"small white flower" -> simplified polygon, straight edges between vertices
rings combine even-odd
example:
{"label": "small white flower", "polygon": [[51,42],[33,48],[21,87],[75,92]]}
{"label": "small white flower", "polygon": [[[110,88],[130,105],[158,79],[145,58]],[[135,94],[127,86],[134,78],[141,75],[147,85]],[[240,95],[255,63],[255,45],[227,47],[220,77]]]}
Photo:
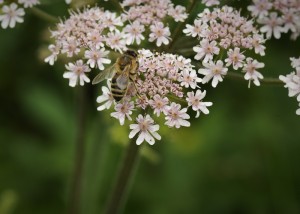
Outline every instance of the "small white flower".
{"label": "small white flower", "polygon": [[246,61],[246,63],[243,68],[243,71],[246,72],[245,77],[244,75],[245,80],[249,80],[249,87],[250,85],[251,79],[257,87],[258,86],[260,85],[259,79],[263,79],[263,75],[255,69],[263,68],[264,67],[264,63],[261,63],[256,60],[254,60],[251,58],[247,58]]}
{"label": "small white flower", "polygon": [[211,43],[208,39],[204,39],[200,42],[200,46],[197,46],[193,47],[193,50],[197,53],[194,58],[197,60],[201,60],[204,57],[203,62],[206,62],[205,63],[211,60],[212,60],[214,55],[218,55],[220,50],[217,46],[217,42],[215,41],[211,41]]}
{"label": "small white flower", "polygon": [[176,103],[172,102],[170,106],[167,107],[167,116],[165,117],[166,121],[165,124],[169,126],[169,127],[173,127],[180,128],[180,126],[190,127],[190,122],[185,119],[189,119],[191,117],[185,112],[187,112],[187,108],[185,108],[181,109],[181,105]]}
{"label": "small white flower", "polygon": [[69,79],[69,86],[74,87],[77,85],[79,79],[79,81],[80,85],[83,86],[85,81],[86,82],[89,83],[90,81],[90,79],[86,76],[85,72],[90,72],[90,68],[85,64],[84,64],[82,60],[77,60],[75,64],[71,63],[68,63],[68,65],[66,65],[66,67],[68,71],[63,74],[63,77]]}
{"label": "small white flower", "polygon": [[159,48],[162,44],[168,45],[166,44],[169,44],[169,40],[170,32],[169,27],[164,27],[163,23],[161,22],[156,22],[155,24],[150,26],[151,34],[150,32],[149,38],[150,36],[149,41],[152,42],[156,40],[156,44]]}
{"label": "small white flower", "polygon": [[245,57],[241,52],[240,54],[240,48],[236,47],[235,46],[234,50],[231,49],[227,52],[228,58],[225,59],[225,62],[227,62],[226,66],[230,66],[232,64],[233,67],[236,71],[239,68],[243,67],[243,65]]}
{"label": "small white flower", "polygon": [[206,33],[208,26],[205,22],[204,24],[201,19],[198,19],[194,20],[194,25],[190,25],[188,24],[186,25],[186,29],[183,30],[184,33],[189,36],[196,37],[196,36],[200,37],[204,37],[204,36]]}
{"label": "small white flower", "polygon": [[24,8],[30,8],[38,4],[40,4],[39,0],[18,0],[19,5],[20,4],[23,4],[24,6]]}
{"label": "small white flower", "polygon": [[106,58],[104,58],[108,55],[109,51],[105,51],[105,49],[103,48],[98,50],[96,49],[90,50],[86,50],[85,53],[85,58],[87,58],[88,59],[87,64],[89,64],[91,68],[95,68],[96,65],[100,70],[104,70],[104,68],[105,68],[103,64],[110,64],[111,62],[111,60]]}
{"label": "small white flower", "polygon": [[201,82],[202,80],[202,79],[198,77],[196,71],[194,70],[188,71],[190,70],[183,70],[181,80],[180,78],[181,84],[181,86],[183,86],[187,88],[189,87],[193,89],[195,89],[197,87],[197,83]]}
{"label": "small white flower", "polygon": [[103,94],[102,95],[97,97],[97,103],[101,104],[103,105],[101,105],[96,109],[99,111],[101,111],[105,109],[109,109],[114,102],[114,99],[110,91],[107,87],[103,86],[102,85],[102,90]]}
{"label": "small white flower", "polygon": [[155,124],[154,125],[154,120],[147,114],[144,118],[141,114],[136,118],[137,124],[131,124],[130,127],[132,130],[129,135],[130,140],[131,139],[138,133],[139,133],[138,137],[136,141],[136,144],[139,145],[143,142],[145,141],[152,145],[155,143],[155,139],[159,140],[162,138],[161,137],[157,132],[159,129],[159,125]]}
{"label": "small white flower", "polygon": [[134,103],[132,102],[125,101],[122,103],[118,103],[115,107],[116,112],[112,112],[111,115],[113,117],[119,120],[120,124],[120,125],[124,125],[125,119],[126,116],[128,120],[132,120],[130,116],[132,113],[133,108],[134,110]]}
{"label": "small white flower", "polygon": [[126,42],[124,36],[124,34],[118,31],[114,32],[111,32],[107,34],[107,37],[105,41],[106,41],[106,45],[113,49],[118,51],[122,53],[123,50],[126,50]]}
{"label": "small white flower", "polygon": [[66,53],[67,55],[67,57],[73,57],[73,55],[77,55],[80,51],[79,44],[78,40],[74,37],[68,37],[67,40],[63,41],[62,45],[62,49],[61,51],[62,53]]}
{"label": "small white flower", "polygon": [[186,12],[186,8],[182,6],[178,5],[174,8],[170,8],[168,12],[168,14],[174,18],[175,22],[183,22],[187,17],[188,16]]}
{"label": "small white flower", "polygon": [[72,0],[65,0],[66,4],[70,4]]}
{"label": "small white flower", "polygon": [[100,49],[100,47],[104,47],[104,37],[100,34],[102,33],[98,31],[100,30],[94,30],[92,31],[87,33],[87,35],[88,43],[87,43],[89,47],[96,47],[96,49]]}
{"label": "small white flower", "polygon": [[144,25],[140,24],[140,22],[139,21],[135,21],[131,24],[127,25],[126,26],[124,29],[124,33],[125,33],[124,37],[128,40],[126,40],[127,45],[133,44],[136,40],[136,44],[140,45],[142,39],[143,41],[145,38],[142,33],[146,30],[145,29]]}
{"label": "small white flower", "polygon": [[112,31],[116,29],[116,26],[123,26],[123,21],[122,23],[121,17],[116,17],[117,15],[116,13],[108,12],[110,11],[105,11],[105,13],[103,19],[103,24],[104,26],[109,28],[110,31]]}
{"label": "small white flower", "polygon": [[0,15],[1,26],[4,30],[5,29],[9,26],[10,28],[14,28],[17,22],[18,23],[22,23],[24,20],[22,16],[26,15],[25,14],[25,12],[23,8],[18,8],[17,4],[13,3],[12,2],[9,6],[5,5],[2,8],[3,15]]}
{"label": "small white flower", "polygon": [[264,43],[264,41],[263,36],[262,36],[258,34],[257,34],[253,36],[252,43],[253,46],[256,54],[261,54],[259,55],[263,56],[265,55],[265,51],[266,47],[260,43]]}
{"label": "small white flower", "polygon": [[166,97],[162,98],[160,95],[156,94],[152,99],[153,100],[149,100],[150,107],[151,106],[154,110],[154,114],[158,115],[159,117],[161,112],[166,115],[167,113],[167,105],[169,102],[168,98]]}
{"label": "small white flower", "polygon": [[212,61],[208,63],[203,63],[203,66],[206,68],[200,69],[198,71],[199,73],[205,75],[202,81],[203,84],[208,82],[213,78],[212,82],[212,86],[215,87],[217,86],[218,82],[222,82],[223,81],[222,77],[227,74],[228,68],[226,67],[224,67],[223,61],[219,60],[216,63],[212,62]]}
{"label": "small white flower", "polygon": [[265,25],[261,27],[260,30],[262,33],[266,33],[266,38],[269,39],[274,35],[275,38],[278,39],[281,37],[281,33],[285,31],[285,29],[281,26],[283,23],[283,19],[279,17],[276,16],[279,15],[275,12],[271,12],[269,16],[270,17],[264,17],[260,19],[258,19],[258,23],[263,24]]}
{"label": "small white flower", "polygon": [[[300,76],[300,72],[297,73],[297,75],[294,71],[286,76],[281,75],[280,74],[279,79],[285,83],[284,87],[287,88],[288,88],[288,96],[291,97],[295,96],[299,94],[300,95]],[[298,101],[300,101],[300,96],[299,97]]]}
{"label": "small white flower", "polygon": [[247,7],[249,11],[250,11],[252,16],[257,17],[257,16],[261,18],[267,16],[269,12],[269,11],[273,6],[273,4],[268,0],[253,0],[254,5],[251,5]]}
{"label": "small white flower", "polygon": [[52,53],[52,54],[46,58],[45,59],[44,61],[47,63],[51,64],[49,65],[54,65],[54,63],[57,59],[57,55],[59,54],[60,47],[56,45],[51,44],[51,46],[50,44],[48,48]]}
{"label": "small white flower", "polygon": [[292,67],[298,69],[296,68],[300,67],[300,57],[298,58],[292,57],[290,58],[291,62],[291,65]]}
{"label": "small white flower", "polygon": [[195,94],[193,93],[195,92],[188,92],[187,95],[188,96],[186,99],[188,103],[189,106],[192,106],[192,109],[197,112],[196,117],[197,119],[199,116],[201,111],[202,112],[205,114],[208,114],[209,112],[210,111],[206,108],[209,106],[212,106],[212,102],[204,102],[202,101],[203,99],[206,95],[206,91],[201,92],[201,90],[197,90]]}

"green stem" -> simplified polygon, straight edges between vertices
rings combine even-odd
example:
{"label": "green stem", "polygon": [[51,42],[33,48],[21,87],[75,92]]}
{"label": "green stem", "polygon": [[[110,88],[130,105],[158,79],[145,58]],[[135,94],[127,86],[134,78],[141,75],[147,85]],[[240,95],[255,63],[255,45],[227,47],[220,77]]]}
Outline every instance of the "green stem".
{"label": "green stem", "polygon": [[30,11],[38,17],[48,22],[52,23],[56,23],[58,22],[58,18],[55,17],[36,7],[32,7],[31,9],[30,7]]}
{"label": "green stem", "polygon": [[[171,51],[173,47],[180,34],[182,31],[182,30],[186,23],[186,21],[184,22],[180,22],[177,26],[173,33],[173,36],[167,48],[167,50]],[[193,10],[196,5],[196,3],[200,0],[191,0],[191,2],[187,10],[187,14],[191,14],[192,9]],[[188,19],[189,18],[185,19],[188,20]]]}
{"label": "green stem", "polygon": [[86,114],[85,97],[85,93],[84,88],[79,88],[79,90],[77,96],[77,102],[76,102],[78,107],[77,114],[78,118],[77,119],[77,131],[75,152],[74,165],[73,174],[71,178],[72,180],[71,186],[69,206],[69,210],[68,210],[70,214],[76,214],[80,213],[81,195],[82,189],[83,167],[84,163],[85,145],[85,137],[84,139],[85,133]]}
{"label": "green stem", "polygon": [[[260,80],[261,83],[265,85],[272,85],[283,86],[284,83],[280,80],[277,78],[263,78],[265,79]],[[240,74],[232,72],[229,72],[228,71],[227,76],[232,78],[235,79],[240,80],[244,80],[244,75],[242,74]]]}
{"label": "green stem", "polygon": [[187,104],[187,101],[178,97],[173,95],[174,94],[168,94],[167,97],[171,99],[176,100],[184,104]]}
{"label": "green stem", "polygon": [[141,146],[136,145],[136,138],[133,138],[129,143],[129,144],[125,152],[123,161],[121,163],[116,180],[114,185],[110,196],[107,202],[106,207],[105,214],[114,214],[119,213],[122,209],[126,201],[127,197],[133,178],[134,173],[139,159],[139,151]]}

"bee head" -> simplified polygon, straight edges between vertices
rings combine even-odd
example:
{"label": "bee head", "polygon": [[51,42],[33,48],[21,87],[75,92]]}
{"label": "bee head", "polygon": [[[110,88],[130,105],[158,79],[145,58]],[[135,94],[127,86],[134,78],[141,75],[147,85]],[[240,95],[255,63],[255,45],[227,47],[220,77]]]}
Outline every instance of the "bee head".
{"label": "bee head", "polygon": [[137,54],[134,50],[128,50],[124,53],[135,58],[137,58],[138,55]]}

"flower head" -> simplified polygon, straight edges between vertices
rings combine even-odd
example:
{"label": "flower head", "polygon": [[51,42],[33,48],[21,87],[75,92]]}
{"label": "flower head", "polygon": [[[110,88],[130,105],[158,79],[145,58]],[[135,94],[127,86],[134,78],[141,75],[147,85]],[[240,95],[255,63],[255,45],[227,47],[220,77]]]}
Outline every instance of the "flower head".
{"label": "flower head", "polygon": [[197,112],[196,117],[197,119],[199,116],[201,111],[202,112],[205,114],[207,114],[209,113],[208,106],[212,106],[212,102],[204,102],[202,101],[203,99],[206,95],[206,91],[201,92],[201,90],[197,90],[196,93],[192,92],[188,92],[187,95],[188,97],[185,99],[188,101],[188,105],[192,107],[193,110]]}
{"label": "flower head", "polygon": [[114,99],[111,92],[110,92],[109,88],[105,87],[106,86],[102,86],[102,93],[103,93],[102,95],[97,97],[97,103],[101,104],[103,104],[96,109],[99,111],[101,111],[105,109],[109,109],[112,105],[114,103]]}
{"label": "flower head", "polygon": [[134,81],[130,81],[125,94],[120,101],[115,101],[110,90],[111,86],[106,87],[102,87],[103,94],[98,97],[97,101],[100,105],[97,110],[101,111],[107,109],[114,108],[114,112],[111,113],[111,116],[119,120],[120,124],[124,125],[126,120],[131,120],[136,117],[137,124],[130,124],[131,131],[128,137],[133,138],[138,132],[137,145],[145,141],[152,145],[156,139],[160,139],[158,133],[159,125],[155,125],[153,114],[164,119],[164,124],[168,126],[178,128],[191,126],[189,121],[190,116],[187,111],[190,107],[197,112],[197,118],[202,111],[205,115],[209,113],[208,108],[213,103],[202,101],[206,93],[198,90],[194,93],[194,89],[199,88],[198,84],[202,82],[190,60],[178,55],[163,53],[154,53],[149,50],[143,49],[139,51],[139,67]]}
{"label": "flower head", "polygon": [[103,49],[98,49],[86,50],[85,53],[85,58],[87,58],[88,59],[87,64],[89,64],[91,68],[93,68],[97,66],[100,70],[104,70],[104,64],[110,64],[112,60],[105,58],[109,52],[102,48]]}
{"label": "flower head", "polygon": [[227,74],[228,68],[226,67],[224,67],[224,65],[223,61],[219,60],[215,63],[211,61],[208,63],[204,63],[203,61],[203,66],[206,68],[200,68],[198,72],[203,75],[205,75],[203,79],[202,78],[202,83],[206,83],[213,79],[212,82],[212,86],[215,87],[217,86],[218,82],[222,82],[223,80],[223,76]]}
{"label": "flower head", "polygon": [[67,66],[66,64],[66,68],[68,71],[63,74],[63,77],[69,79],[69,86],[74,87],[79,83],[82,87],[84,84],[84,82],[90,83],[90,79],[86,76],[85,72],[90,72],[90,68],[85,64],[84,64],[82,60],[79,60],[74,63],[76,64],[70,63]]}
{"label": "flower head", "polygon": [[190,122],[185,119],[189,119],[191,117],[185,112],[187,112],[187,108],[185,108],[181,109],[181,105],[176,103],[172,102],[170,106],[167,107],[167,113],[166,120],[165,124],[170,127],[180,128],[182,126],[188,127],[190,126]]}
{"label": "flower head", "polygon": [[261,85],[260,84],[259,79],[263,79],[263,75],[255,69],[263,68],[264,67],[264,63],[259,62],[256,60],[251,59],[253,58],[247,58],[246,61],[247,63],[244,65],[243,70],[245,73],[245,77],[244,75],[245,80],[249,80],[249,85],[251,81],[257,86]]}
{"label": "flower head", "polygon": [[178,5],[175,6],[170,0],[163,0],[165,1],[157,0],[140,0],[136,1],[132,0],[124,0],[121,4],[125,13],[121,15],[123,19],[130,22],[124,27],[125,37],[127,40],[127,44],[132,44],[135,42],[140,45],[140,41],[145,39],[145,31],[147,32],[150,27],[149,41],[152,42],[156,41],[156,46],[166,45],[169,44],[170,35],[170,31],[169,27],[164,25],[167,16],[177,22],[183,22],[187,17],[186,8],[182,6]]}
{"label": "flower head", "polygon": [[154,125],[154,120],[148,115],[147,114],[144,118],[141,114],[136,118],[137,124],[131,124],[130,127],[132,130],[129,135],[129,138],[133,138],[138,132],[139,134],[137,138],[136,143],[138,145],[139,145],[144,141],[148,142],[151,146],[152,145],[155,143],[155,139],[159,140],[162,138],[161,137],[157,132],[159,129],[159,125],[155,124]]}
{"label": "flower head", "polygon": [[121,103],[119,103],[115,106],[115,110],[116,112],[111,113],[111,116],[114,117],[119,120],[120,124],[120,125],[124,125],[125,120],[125,116],[128,120],[132,120],[130,116],[132,113],[133,108],[134,110],[134,103],[132,102],[125,101]]}
{"label": "flower head", "polygon": [[[265,55],[265,47],[264,45],[265,41],[263,35],[259,33],[259,31],[252,20],[248,20],[241,15],[240,12],[231,7],[225,6],[211,10],[207,8],[201,13],[198,14],[198,18],[194,20],[194,24],[192,25],[187,24],[183,32],[188,36],[196,37],[200,43],[192,48],[195,53],[194,59],[201,61],[205,68],[199,69],[199,73],[204,75],[202,82],[203,84],[207,83],[210,79],[213,79],[212,83],[213,87],[216,87],[218,83],[222,81],[222,77],[227,74],[227,70],[232,66],[234,70],[241,70],[247,65],[246,58],[248,54],[254,55],[258,54],[262,56]],[[202,1],[204,3],[213,5],[214,1]],[[215,1],[217,5],[220,1]]]}
{"label": "flower head", "polygon": [[163,23],[161,22],[154,23],[156,24],[150,26],[150,30],[151,30],[149,41],[152,42],[156,40],[156,44],[159,48],[162,44],[164,44],[166,45],[170,43],[169,42],[170,31],[168,27],[164,27]]}
{"label": "flower head", "polygon": [[21,23],[24,21],[23,17],[25,14],[25,12],[23,8],[18,8],[18,5],[14,3],[11,3],[9,6],[5,5],[2,8],[3,15],[0,15],[1,27],[5,29],[8,27],[13,28],[15,27],[16,23]]}

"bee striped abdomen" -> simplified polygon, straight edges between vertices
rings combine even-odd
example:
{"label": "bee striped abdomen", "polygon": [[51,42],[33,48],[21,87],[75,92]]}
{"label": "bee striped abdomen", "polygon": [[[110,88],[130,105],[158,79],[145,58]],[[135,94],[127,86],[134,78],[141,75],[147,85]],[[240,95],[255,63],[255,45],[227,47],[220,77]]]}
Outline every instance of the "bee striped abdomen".
{"label": "bee striped abdomen", "polygon": [[115,75],[112,79],[111,84],[111,92],[113,97],[117,102],[121,100],[122,100],[123,96],[124,97],[126,90],[126,89],[123,90],[118,87],[116,80],[118,76],[119,75]]}

